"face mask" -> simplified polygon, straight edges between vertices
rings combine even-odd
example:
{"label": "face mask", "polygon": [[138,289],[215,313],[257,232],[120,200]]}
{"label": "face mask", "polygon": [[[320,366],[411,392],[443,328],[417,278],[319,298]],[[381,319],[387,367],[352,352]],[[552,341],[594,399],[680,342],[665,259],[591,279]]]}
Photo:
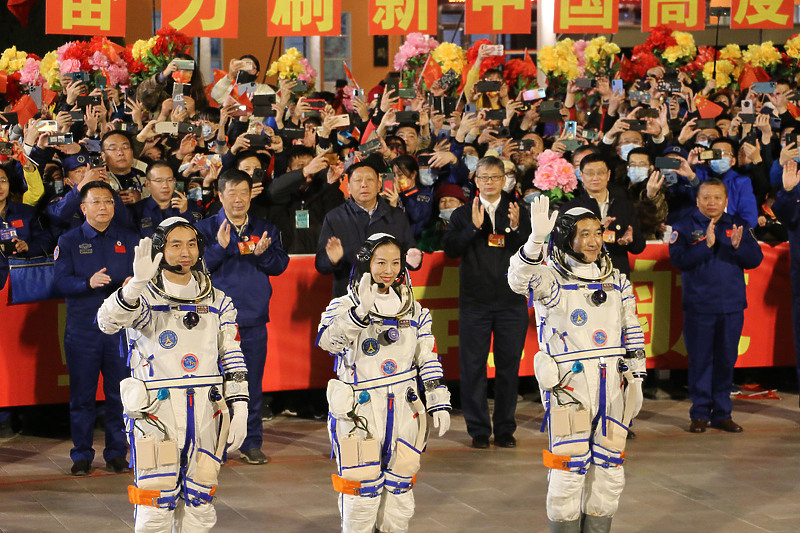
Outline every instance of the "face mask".
{"label": "face mask", "polygon": [[449,209],[444,209],[440,210],[439,215],[440,218],[446,221],[450,221],[451,216],[453,212],[454,212],[456,208],[447,208]]}
{"label": "face mask", "polygon": [[206,139],[210,137],[213,133],[212,128],[210,125],[203,125],[202,128],[202,135],[204,139]]}
{"label": "face mask", "polygon": [[435,182],[437,176],[434,175],[431,169],[427,168],[427,169],[424,168],[419,170],[419,174],[420,182],[422,185],[427,187],[432,186]]}
{"label": "face mask", "polygon": [[627,143],[620,146],[620,155],[623,160],[627,161],[630,153],[633,149],[641,147],[641,145],[634,143]]}
{"label": "face mask", "polygon": [[582,181],[581,179],[580,168],[577,168],[577,166],[574,170],[575,175],[578,180],[581,181]]}
{"label": "face mask", "polygon": [[197,187],[188,191],[186,195],[188,200],[191,201],[201,201],[202,199],[202,188],[198,187]]}
{"label": "face mask", "polygon": [[62,194],[64,189],[64,185],[62,180],[54,180],[53,184],[55,193],[58,195]]}
{"label": "face mask", "polygon": [[513,191],[515,187],[516,183],[516,178],[514,177],[506,177],[505,179],[505,183],[503,187],[503,191],[509,193]]}
{"label": "face mask", "polygon": [[478,157],[471,155],[465,155],[464,158],[464,162],[468,169],[470,173],[475,172],[479,160]]}
{"label": "face mask", "polygon": [[708,148],[709,146],[710,145],[708,140],[700,140],[702,141],[697,141],[696,144],[703,147]]}
{"label": "face mask", "polygon": [[541,195],[541,192],[536,191],[526,194],[523,199],[526,203],[530,204],[533,200]]}
{"label": "face mask", "polygon": [[648,178],[648,167],[629,167],[627,170],[627,174],[632,184],[636,184],[641,182]]}
{"label": "face mask", "polygon": [[717,174],[723,174],[727,172],[731,167],[731,162],[730,158],[724,157],[726,158],[711,160],[709,164],[712,171]]}

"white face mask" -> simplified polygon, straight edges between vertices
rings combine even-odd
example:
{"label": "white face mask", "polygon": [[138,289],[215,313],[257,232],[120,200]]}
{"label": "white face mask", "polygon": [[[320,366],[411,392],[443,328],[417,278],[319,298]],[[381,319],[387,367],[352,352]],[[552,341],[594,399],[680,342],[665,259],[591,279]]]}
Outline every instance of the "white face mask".
{"label": "white face mask", "polygon": [[419,173],[420,183],[424,186],[428,187],[433,185],[435,183],[437,176],[433,174],[432,169],[428,168],[420,168]]}
{"label": "white face mask", "polygon": [[439,213],[439,217],[444,220],[446,221],[450,221],[451,216],[453,212],[454,212],[456,208],[449,208],[447,209],[441,209]]}
{"label": "white face mask", "polygon": [[516,183],[516,178],[507,176],[505,178],[505,183],[503,187],[503,191],[509,193],[513,191],[515,187]]}
{"label": "white face mask", "polygon": [[648,167],[628,167],[627,174],[630,180],[634,184],[639,183],[647,179],[648,175]]}
{"label": "white face mask", "polygon": [[633,149],[641,147],[641,145],[634,143],[627,143],[620,146],[620,155],[623,160],[627,161],[630,153]]}
{"label": "white face mask", "polygon": [[471,155],[464,155],[464,163],[467,167],[470,173],[475,172],[479,160],[478,157]]}

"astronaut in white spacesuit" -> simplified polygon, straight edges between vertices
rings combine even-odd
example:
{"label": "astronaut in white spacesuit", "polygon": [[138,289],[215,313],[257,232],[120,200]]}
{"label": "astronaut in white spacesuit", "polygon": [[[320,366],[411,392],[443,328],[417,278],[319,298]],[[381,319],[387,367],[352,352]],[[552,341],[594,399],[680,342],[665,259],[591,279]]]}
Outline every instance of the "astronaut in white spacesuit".
{"label": "astronaut in white spacesuit", "polygon": [[[405,253],[400,242],[391,235],[381,233],[370,236],[358,251],[347,295],[333,300],[322,316],[316,344],[335,355],[338,380],[330,380],[327,392],[329,407],[329,433],[339,472],[332,475],[334,488],[338,493],[343,532],[373,533],[376,527],[380,532],[407,532],[414,509],[413,488],[428,434],[427,410],[441,436],[450,428],[450,397],[431,331],[431,314],[414,299],[404,262]],[[422,401],[417,379],[424,385],[425,406]]]}
{"label": "astronaut in white spacesuit", "polygon": [[[511,260],[508,276],[509,285],[515,292],[528,295],[535,308],[540,351],[534,356],[534,371],[540,386],[549,436],[549,450],[543,450],[544,464],[550,469],[547,502],[550,531],[554,533],[600,533],[609,531],[625,481],[622,467],[628,426],[642,406],[642,383],[645,373],[644,335],[636,314],[635,298],[629,280],[613,267],[603,245],[603,228],[598,217],[586,208],[572,208],[560,216],[550,215],[548,197],[540,196],[531,205],[532,233],[527,242]],[[543,263],[544,240],[551,233],[547,265]]]}
{"label": "astronaut in white spacesuit", "polygon": [[135,474],[135,484],[128,487],[129,499],[135,506],[135,532],[207,532],[215,525],[216,515],[212,502],[227,443],[235,450],[246,434],[248,388],[246,365],[236,337],[236,311],[229,297],[213,287],[201,260],[203,244],[201,235],[184,218],[172,217],[159,224],[152,238],[143,238],[135,248],[134,275],[126,285],[106,299],[96,315],[100,330],[110,334],[127,327],[129,365],[133,376],[121,382],[121,393]]}

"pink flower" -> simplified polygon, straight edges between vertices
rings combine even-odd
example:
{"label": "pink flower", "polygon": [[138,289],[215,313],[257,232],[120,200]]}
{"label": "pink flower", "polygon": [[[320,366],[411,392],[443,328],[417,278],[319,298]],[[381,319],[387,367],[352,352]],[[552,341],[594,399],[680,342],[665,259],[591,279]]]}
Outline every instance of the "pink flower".
{"label": "pink flower", "polygon": [[557,187],[568,193],[574,191],[577,186],[577,179],[574,172],[574,167],[559,154],[551,150],[546,150],[537,157],[538,166],[534,180],[534,186],[543,191],[551,190]]}
{"label": "pink flower", "polygon": [[64,56],[67,50],[75,44],[74,42],[68,42],[63,45],[57,48],[56,53],[59,64],[64,58]]}
{"label": "pink flower", "polygon": [[343,97],[342,102],[346,110],[351,113],[354,112],[353,99],[354,90],[355,88],[349,85],[348,85],[343,88]]}
{"label": "pink flower", "polygon": [[101,70],[108,67],[110,63],[109,62],[108,58],[99,51],[95,51],[92,56],[88,60],[89,64],[92,66],[93,70]]}
{"label": "pink flower", "polygon": [[79,60],[75,59],[67,59],[59,63],[59,73],[63,74],[75,72],[79,72],[81,69],[81,64]]}
{"label": "pink flower", "polygon": [[578,69],[581,76],[584,75],[585,69],[586,60],[585,55],[585,50],[589,43],[588,41],[582,39],[574,42],[574,52],[578,61]]}
{"label": "pink flower", "polygon": [[297,79],[301,81],[311,82],[315,80],[317,76],[317,71],[311,66],[306,58],[303,58],[298,61],[304,68],[304,72],[298,75]]}
{"label": "pink flower", "polygon": [[538,155],[537,159],[539,167],[541,167],[559,159],[561,159],[561,154],[548,149]]}
{"label": "pink flower", "polygon": [[439,42],[428,36],[416,32],[408,35],[405,42],[401,45],[394,59],[393,64],[395,71],[403,71],[409,59],[430,53],[439,46]]}
{"label": "pink flower", "polygon": [[111,86],[125,85],[129,83],[130,76],[126,65],[124,61],[117,62],[119,63],[109,65],[106,69],[106,73],[108,77],[107,83]]}
{"label": "pink flower", "polygon": [[44,82],[44,78],[40,75],[39,67],[41,62],[31,57],[27,57],[26,62],[21,72],[20,83],[31,85],[40,85]]}

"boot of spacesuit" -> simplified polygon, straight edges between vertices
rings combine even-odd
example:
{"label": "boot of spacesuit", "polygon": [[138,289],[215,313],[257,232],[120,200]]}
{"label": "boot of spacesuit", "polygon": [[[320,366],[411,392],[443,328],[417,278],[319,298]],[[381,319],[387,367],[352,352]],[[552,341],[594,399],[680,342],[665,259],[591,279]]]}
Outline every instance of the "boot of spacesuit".
{"label": "boot of spacesuit", "polygon": [[575,520],[565,521],[557,521],[549,520],[548,523],[550,533],[581,533],[580,519]]}
{"label": "boot of spacesuit", "polygon": [[582,526],[581,533],[609,533],[611,530],[612,516],[603,516],[583,515],[582,520]]}

